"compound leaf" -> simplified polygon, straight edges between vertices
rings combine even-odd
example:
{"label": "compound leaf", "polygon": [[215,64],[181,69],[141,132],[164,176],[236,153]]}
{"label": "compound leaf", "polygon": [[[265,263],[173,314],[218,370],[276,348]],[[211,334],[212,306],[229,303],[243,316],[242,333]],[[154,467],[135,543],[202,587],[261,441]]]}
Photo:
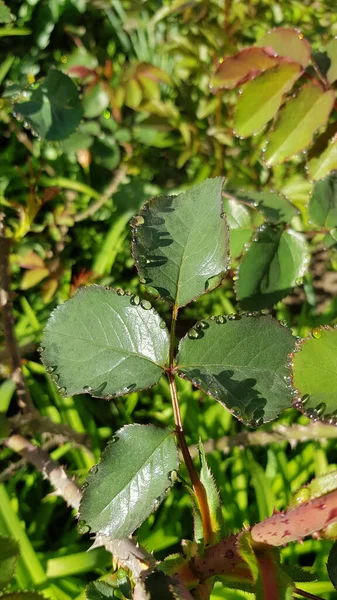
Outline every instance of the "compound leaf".
{"label": "compound leaf", "polygon": [[315,183],[309,203],[308,211],[310,219],[317,225],[329,229],[337,226],[337,172],[332,172],[323,179]]}
{"label": "compound leaf", "polygon": [[169,334],[160,317],[151,307],[150,302],[142,300],[137,296],[129,296],[121,290],[108,289],[98,286],[93,286],[80,289],[73,298],[57,308],[52,314],[46,326],[42,343],[42,360],[64,395],[89,393],[97,397],[116,397],[132,391],[146,388],[153,385],[159,380],[168,357],[169,347]]}
{"label": "compound leaf", "polygon": [[247,425],[254,427],[277,417],[279,413],[291,405],[291,396],[284,379],[287,374],[286,364],[288,354],[294,349],[294,340],[290,331],[269,316],[259,316],[253,317],[236,315],[232,320],[222,316],[203,321],[194,327],[180,343],[176,369],[179,376],[185,378],[217,400]]}
{"label": "compound leaf", "polygon": [[6,587],[11,581],[13,576],[16,564],[17,559],[19,554],[19,548],[18,544],[14,539],[7,537],[0,536],[0,591],[3,591]]}
{"label": "compound leaf", "polygon": [[20,103],[14,105],[14,112],[20,114],[40,136],[46,140],[51,141],[57,141],[62,140],[70,136],[75,130],[79,124],[82,114],[82,109],[81,104],[76,87],[71,78],[58,70],[52,69],[39,87],[32,92],[30,100],[26,102]]}
{"label": "compound leaf", "polygon": [[80,508],[80,527],[88,528],[98,534],[118,539],[129,536],[159,505],[172,485],[170,474],[178,469],[178,453],[172,432],[167,429],[162,429],[149,425],[141,425],[135,424],[125,426],[117,432],[104,451],[100,462],[88,476]]}
{"label": "compound leaf", "polygon": [[309,83],[301,88],[297,96],[289,99],[281,110],[278,122],[268,138],[268,145],[264,156],[267,166],[277,164],[304,150],[312,141],[315,131],[319,128],[326,124],[335,100],[335,94],[333,90],[324,92],[320,85],[316,83]]}
{"label": "compound leaf", "polygon": [[296,391],[298,397],[294,405],[310,418],[337,424],[337,385],[336,381],[337,363],[337,329],[314,328],[311,335],[297,343],[295,352],[292,358],[292,384]]}
{"label": "compound leaf", "polygon": [[222,197],[223,178],[206,179],[206,181],[188,191],[177,196],[155,198],[145,205],[133,223],[133,244],[135,260],[140,276],[145,283],[155,289],[161,297],[179,307],[187,304],[199,296],[218,287],[221,283],[228,264],[229,254],[229,240],[227,225],[222,215],[223,210]]}
{"label": "compound leaf", "polygon": [[275,116],[282,102],[284,94],[288,92],[300,75],[302,70],[300,65],[295,63],[285,63],[268,70],[258,77],[245,85],[242,93],[238,100],[234,126],[236,135],[243,137],[247,137],[261,130],[266,124],[270,120]]}
{"label": "compound leaf", "polygon": [[309,63],[311,51],[310,45],[300,32],[295,29],[283,27],[280,27],[268,33],[256,43],[256,47],[270,47],[275,53],[281,57],[286,57],[297,63],[301,64],[304,69]]}
{"label": "compound leaf", "polygon": [[256,237],[241,262],[238,272],[238,277],[236,289],[237,298],[242,308],[247,308],[255,310],[271,306],[290,293],[305,273],[308,265],[308,250],[306,241],[303,235],[290,229],[284,229],[282,225],[277,226],[268,224],[261,227]]}

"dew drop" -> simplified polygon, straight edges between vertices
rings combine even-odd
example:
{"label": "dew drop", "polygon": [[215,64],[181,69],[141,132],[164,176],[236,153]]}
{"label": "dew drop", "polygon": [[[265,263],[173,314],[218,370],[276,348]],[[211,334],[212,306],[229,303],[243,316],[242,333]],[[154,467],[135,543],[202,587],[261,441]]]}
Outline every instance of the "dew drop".
{"label": "dew drop", "polygon": [[144,224],[144,217],[140,215],[138,215],[132,218],[130,223],[133,228],[140,226]]}
{"label": "dew drop", "polygon": [[55,366],[51,366],[46,368],[47,373],[52,374],[56,369],[56,367]]}
{"label": "dew drop", "polygon": [[165,329],[166,327],[166,323],[163,319],[161,322],[160,320],[159,326],[161,329]]}
{"label": "dew drop", "polygon": [[83,534],[90,533],[90,528],[87,524],[85,520],[80,520],[78,524],[78,527],[79,533]]}
{"label": "dew drop", "polygon": [[199,338],[199,333],[196,329],[192,328],[193,329],[190,329],[188,333],[188,337],[191,339],[195,339]]}
{"label": "dew drop", "polygon": [[310,399],[310,395],[308,394],[304,394],[300,400],[302,405],[304,405],[308,403]]}
{"label": "dew drop", "polygon": [[301,278],[296,278],[295,281],[296,286],[301,286],[303,283],[303,278],[299,277]]}
{"label": "dew drop", "polygon": [[131,297],[131,304],[138,306],[140,303],[140,297],[137,295],[135,295]]}
{"label": "dew drop", "polygon": [[151,303],[147,300],[142,300],[140,303],[141,307],[145,310],[150,310],[152,307]]}
{"label": "dew drop", "polygon": [[201,321],[195,325],[196,329],[200,329],[203,330],[209,328],[209,324],[205,321]]}
{"label": "dew drop", "polygon": [[218,316],[217,316],[215,320],[217,324],[222,324],[226,323],[226,318],[224,316],[220,315]]}
{"label": "dew drop", "polygon": [[90,386],[84,386],[83,389],[84,392],[89,393],[91,390],[92,392],[92,387]]}
{"label": "dew drop", "polygon": [[168,475],[169,480],[173,483],[178,479],[178,474],[176,470],[172,470]]}
{"label": "dew drop", "polygon": [[98,465],[94,465],[94,466],[90,468],[89,473],[92,474],[96,474],[98,471]]}
{"label": "dew drop", "polygon": [[139,279],[139,280],[141,284],[145,284],[146,283],[146,279],[142,277]]}
{"label": "dew drop", "polygon": [[153,509],[156,510],[157,510],[160,504],[160,498],[156,498],[154,501],[153,505]]}
{"label": "dew drop", "polygon": [[318,404],[316,408],[317,415],[320,416],[325,412],[326,408],[326,403],[322,402]]}
{"label": "dew drop", "polygon": [[317,327],[312,330],[312,336],[316,339],[322,338],[321,337],[322,333],[320,328]]}
{"label": "dew drop", "polygon": [[125,291],[125,295],[131,297],[132,294],[131,291],[127,290]]}
{"label": "dew drop", "polygon": [[59,387],[59,392],[62,396],[63,395],[66,393],[66,389],[65,387],[61,387],[60,389]]}
{"label": "dew drop", "polygon": [[117,290],[116,291],[119,296],[123,296],[125,293],[123,289],[121,288],[117,288]]}
{"label": "dew drop", "polygon": [[89,485],[90,484],[86,481],[85,481],[82,486],[82,489],[86,489]]}
{"label": "dew drop", "polygon": [[314,419],[318,417],[316,409],[308,409],[305,413],[305,415],[310,419]]}

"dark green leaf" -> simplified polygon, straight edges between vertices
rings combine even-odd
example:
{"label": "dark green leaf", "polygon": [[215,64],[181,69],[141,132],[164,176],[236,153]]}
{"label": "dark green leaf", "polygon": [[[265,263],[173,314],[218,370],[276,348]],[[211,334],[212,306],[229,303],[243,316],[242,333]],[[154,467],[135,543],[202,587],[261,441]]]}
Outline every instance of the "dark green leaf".
{"label": "dark green leaf", "polygon": [[120,150],[114,139],[110,136],[102,136],[101,140],[96,138],[91,148],[92,157],[94,162],[99,165],[107,169],[111,170],[115,169],[118,165],[120,161]]}
{"label": "dark green leaf", "polygon": [[221,284],[228,264],[228,229],[222,214],[222,194],[223,178],[209,179],[186,192],[177,196],[155,198],[145,205],[134,223],[133,241],[135,260],[140,275],[148,285],[156,289],[161,297],[179,306],[184,306],[205,292],[213,290]]}
{"label": "dark green leaf", "polygon": [[119,539],[130,535],[159,505],[172,485],[170,474],[178,469],[178,456],[176,446],[172,432],[167,429],[160,429],[150,425],[127,425],[118,431],[103,453],[101,461],[88,476],[80,508],[80,517],[91,530],[99,534]]}
{"label": "dark green leaf", "polygon": [[337,542],[335,542],[330,552],[328,559],[327,566],[328,574],[332,583],[336,590],[337,590]]}
{"label": "dark green leaf", "polygon": [[59,71],[53,69],[49,71],[48,75],[38,88],[33,91],[29,102],[14,104],[14,111],[27,121],[30,125],[40,136],[49,141],[56,141],[65,139],[73,133],[80,122],[82,114],[82,110],[76,86],[68,76]]}
{"label": "dark green leaf", "polygon": [[332,172],[323,179],[315,183],[309,203],[309,214],[310,218],[316,225],[330,229],[331,229],[337,226],[337,172]]}
{"label": "dark green leaf", "polygon": [[309,337],[299,342],[292,360],[292,384],[296,391],[298,397],[295,406],[310,418],[316,419],[337,424],[337,384],[336,380],[337,366],[337,329],[315,328]]}
{"label": "dark green leaf", "polygon": [[244,257],[239,267],[236,291],[238,299],[242,308],[248,308],[254,310],[271,306],[290,293],[305,273],[308,265],[308,250],[306,241],[303,235],[290,229],[284,229],[283,226],[265,225],[259,229],[256,237]]}
{"label": "dark green leaf", "polygon": [[278,192],[270,191],[236,190],[227,190],[230,197],[237,200],[250,204],[263,214],[263,215],[269,222],[274,223],[285,222],[289,223],[299,212],[296,208],[285,196]]}
{"label": "dark green leaf", "polygon": [[80,289],[75,296],[53,312],[47,324],[44,335],[42,357],[44,363],[60,388],[61,393],[68,395],[83,393],[89,393],[97,397],[116,397],[132,391],[149,387],[159,380],[169,352],[169,337],[166,328],[162,328],[161,318],[152,308],[148,301],[142,301],[136,296],[129,296],[120,291],[95,286]]}
{"label": "dark green leaf", "polygon": [[104,581],[91,581],[87,586],[85,590],[85,595],[88,600],[104,600],[112,598],[119,598],[115,594],[116,588],[110,585]]}
{"label": "dark green leaf", "polygon": [[16,564],[17,559],[19,554],[19,548],[18,544],[14,539],[7,537],[0,536],[0,591],[4,590],[7,585],[11,582],[14,572]]}
{"label": "dark green leaf", "polygon": [[249,426],[255,426],[273,419],[281,412],[291,405],[291,396],[284,379],[287,375],[286,363],[288,354],[293,350],[294,342],[291,332],[269,316],[250,317],[238,315],[234,318],[219,317],[202,322],[188,333],[188,335],[180,342],[177,369],[179,375],[190,380],[195,385],[220,402],[237,417]]}

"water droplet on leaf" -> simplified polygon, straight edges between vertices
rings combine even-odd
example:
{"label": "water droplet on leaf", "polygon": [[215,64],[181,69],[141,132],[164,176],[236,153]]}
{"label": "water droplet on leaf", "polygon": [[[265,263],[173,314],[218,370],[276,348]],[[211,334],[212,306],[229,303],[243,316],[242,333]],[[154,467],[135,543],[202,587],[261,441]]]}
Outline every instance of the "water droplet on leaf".
{"label": "water droplet on leaf", "polygon": [[320,338],[322,334],[321,329],[317,327],[312,330],[312,335],[315,339],[319,339]]}
{"label": "water droplet on leaf", "polygon": [[135,295],[131,297],[131,304],[138,306],[140,303],[140,297],[137,295]]}
{"label": "water droplet on leaf", "polygon": [[140,303],[141,307],[145,310],[150,310],[152,307],[151,303],[147,300],[142,300]]}
{"label": "water droplet on leaf", "polygon": [[123,296],[125,293],[123,289],[121,288],[117,288],[117,290],[116,291],[119,296]]}
{"label": "water droplet on leaf", "polygon": [[161,329],[165,329],[166,327],[166,322],[163,320],[162,320],[159,325]]}
{"label": "water droplet on leaf", "polygon": [[191,339],[195,339],[199,338],[199,333],[196,329],[192,328],[193,329],[190,329],[188,333],[188,337]]}

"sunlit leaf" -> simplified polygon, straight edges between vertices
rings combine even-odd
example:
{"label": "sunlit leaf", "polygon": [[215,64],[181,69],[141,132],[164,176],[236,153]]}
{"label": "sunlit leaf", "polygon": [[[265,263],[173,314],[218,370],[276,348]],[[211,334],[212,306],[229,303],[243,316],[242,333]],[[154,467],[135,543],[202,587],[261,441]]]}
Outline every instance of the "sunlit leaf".
{"label": "sunlit leaf", "polygon": [[267,165],[271,165],[279,163],[302,151],[311,143],[314,134],[316,130],[326,124],[335,100],[335,94],[333,90],[324,92],[322,88],[315,83],[309,83],[301,88],[297,96],[288,100],[280,113],[279,119],[274,129],[268,136],[268,145],[264,157]]}
{"label": "sunlit leaf", "polygon": [[241,203],[232,198],[224,197],[224,209],[229,227],[230,227],[230,256],[232,260],[240,256],[244,249],[245,244],[249,242],[253,235],[254,231],[252,227],[250,210]]}
{"label": "sunlit leaf", "polygon": [[308,160],[307,165],[310,178],[316,180],[322,179],[331,171],[337,169],[337,122],[332,122],[327,128],[317,139],[308,152]]}
{"label": "sunlit leaf", "polygon": [[222,281],[227,267],[229,250],[227,225],[223,217],[222,194],[223,178],[209,179],[186,192],[177,196],[161,197],[155,198],[145,205],[133,223],[133,243],[135,260],[140,276],[148,286],[155,288],[161,297],[178,306],[185,305],[202,294],[219,286]]}
{"label": "sunlit leaf", "polygon": [[290,293],[305,273],[308,265],[308,249],[306,241],[303,235],[290,229],[286,229],[282,226],[265,225],[258,231],[257,235],[240,264],[236,289],[237,299],[242,307],[255,310],[271,306]]}
{"label": "sunlit leaf", "polygon": [[285,222],[289,223],[298,213],[298,209],[281,193],[272,191],[236,190],[226,190],[224,194],[228,193],[230,197],[250,205],[258,210],[269,222],[274,223]]}
{"label": "sunlit leaf", "polygon": [[190,380],[195,385],[220,402],[238,418],[250,426],[254,427],[273,419],[291,405],[291,397],[284,378],[289,373],[286,367],[287,357],[294,347],[294,339],[290,331],[268,316],[248,317],[238,315],[232,319],[222,316],[202,321],[190,331],[180,343],[176,369],[179,375]]}
{"label": "sunlit leaf", "polygon": [[219,89],[226,88],[232,89],[250,79],[254,78],[261,73],[279,64],[280,60],[275,53],[268,52],[265,48],[250,47],[243,50],[232,56],[225,57],[217,69],[214,75],[211,79],[211,83],[215,91]]}
{"label": "sunlit leaf", "polygon": [[321,180],[316,182],[313,189],[312,194],[310,198],[308,210],[310,218],[316,225],[330,229],[331,229],[337,226],[337,172],[333,172]]}
{"label": "sunlit leaf", "polygon": [[88,476],[80,508],[80,528],[87,528],[99,534],[118,539],[129,536],[159,505],[167,493],[168,488],[172,486],[174,479],[170,474],[178,468],[178,453],[172,432],[167,429],[162,429],[149,425],[140,425],[136,424],[125,426],[117,432],[104,451],[100,462]]}
{"label": "sunlit leaf", "polygon": [[261,130],[266,124],[270,120],[275,116],[283,100],[283,96],[291,89],[294,83],[301,73],[301,65],[293,63],[286,63],[275,67],[267,71],[252,81],[244,85],[243,91],[238,100],[234,126],[236,135],[243,137],[247,137]]}
{"label": "sunlit leaf", "polygon": [[292,28],[280,27],[269,32],[255,44],[258,47],[271,47],[280,57],[287,57],[305,67],[308,65],[310,58],[311,51],[310,44],[298,30]]}
{"label": "sunlit leaf", "polygon": [[95,286],[80,289],[73,298],[57,308],[52,314],[46,326],[42,343],[42,360],[65,396],[87,392],[97,397],[116,397],[135,390],[147,388],[157,382],[161,375],[168,356],[169,338],[166,328],[162,328],[161,318],[152,308],[148,301],[141,300],[138,296],[124,295],[124,292]]}

